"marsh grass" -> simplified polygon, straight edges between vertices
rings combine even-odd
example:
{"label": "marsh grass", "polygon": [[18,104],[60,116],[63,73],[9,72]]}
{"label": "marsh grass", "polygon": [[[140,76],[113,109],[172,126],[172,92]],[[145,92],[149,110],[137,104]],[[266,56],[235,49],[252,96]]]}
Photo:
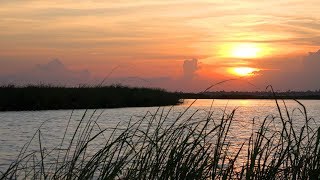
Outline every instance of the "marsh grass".
{"label": "marsh grass", "polygon": [[[33,137],[22,149],[16,160],[0,175],[1,179],[316,179],[320,178],[320,132],[319,127],[311,126],[313,119],[308,117],[307,110],[300,102],[296,101],[300,107],[294,110],[300,113],[303,118],[298,120],[304,122],[302,126],[296,127],[293,118],[286,106],[285,102],[275,98],[278,114],[269,116],[258,122],[252,121],[252,133],[246,141],[235,144],[230,134],[237,108],[228,113],[224,110],[222,117],[217,118],[213,116],[213,111],[204,112],[199,110],[190,113],[192,104],[176,117],[175,121],[169,121],[168,117],[171,112],[160,108],[154,113],[148,112],[138,120],[131,119],[126,125],[118,124],[111,128],[102,129],[98,122],[101,115],[94,111],[88,121],[83,120],[89,111],[86,111],[73,132],[71,139],[66,140],[66,135],[69,130],[70,117],[59,146],[47,150],[42,142],[42,133],[40,127]],[[36,141],[39,147],[38,151],[28,151],[29,146],[32,141]],[[93,143],[98,138],[103,139],[103,143]],[[202,119],[197,118],[199,113],[205,113]],[[242,153],[247,158],[239,158]]]}
{"label": "marsh grass", "polygon": [[74,109],[97,109],[108,108],[131,107],[162,106],[180,104],[180,96],[176,93],[168,92],[162,89],[150,88],[146,88],[128,87],[120,85],[102,86],[90,86],[68,87],[47,85],[43,85],[16,86],[12,85],[0,86],[0,111],[15,111],[38,110]]}

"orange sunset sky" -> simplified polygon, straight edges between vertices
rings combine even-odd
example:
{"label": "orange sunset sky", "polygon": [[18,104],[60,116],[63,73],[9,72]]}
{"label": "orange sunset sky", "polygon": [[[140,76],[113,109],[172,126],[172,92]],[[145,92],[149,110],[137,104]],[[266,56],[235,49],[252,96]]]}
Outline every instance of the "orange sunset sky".
{"label": "orange sunset sky", "polygon": [[106,83],[119,83],[136,86],[148,86],[165,88],[169,90],[194,91],[200,91],[217,82],[229,79],[237,79],[216,87],[211,90],[262,90],[271,83],[277,90],[315,90],[320,89],[320,14],[320,0],[270,0],[266,1],[250,0],[182,0],[178,1],[169,0],[58,0],[54,1],[44,0],[0,0],[0,83],[5,84],[48,83],[52,84],[73,85],[85,83],[93,84],[108,76]]}

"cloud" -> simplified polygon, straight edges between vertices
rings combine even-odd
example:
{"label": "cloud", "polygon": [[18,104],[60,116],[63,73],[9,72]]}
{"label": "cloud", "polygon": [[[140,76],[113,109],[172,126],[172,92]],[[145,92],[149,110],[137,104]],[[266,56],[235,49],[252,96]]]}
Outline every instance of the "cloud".
{"label": "cloud", "polygon": [[[265,90],[266,85],[273,85],[274,89],[279,90],[316,90],[320,89],[320,83],[319,79],[320,75],[320,50],[308,53],[304,56],[300,55],[285,59],[276,58],[259,60],[254,61],[250,66],[257,67],[262,69],[256,76],[248,77],[248,79],[243,78],[236,81],[232,81],[216,86],[210,90],[214,91],[219,90],[235,90],[239,91],[246,90]],[[105,85],[120,84],[133,86],[154,87],[164,88],[171,91],[189,91],[198,92],[202,91],[211,85],[221,81],[234,78],[220,74],[219,68],[223,65],[210,65],[206,64],[202,61],[200,62],[196,59],[190,59],[183,61],[179,61],[180,76],[173,76],[163,73],[163,71],[155,72],[154,68],[151,72],[158,76],[143,75],[138,73],[129,74],[125,71],[122,76],[112,76],[106,80]],[[0,83],[9,84],[9,83],[20,84],[37,84],[41,83],[61,85],[75,86],[81,84],[100,84],[102,77],[97,77],[93,78],[91,74],[88,70],[73,70],[69,67],[65,65],[58,59],[53,59],[52,61],[34,66],[27,71],[22,72],[5,76],[0,74]],[[168,68],[173,67],[168,65],[163,67]],[[258,88],[253,87],[251,83],[258,87]],[[149,68],[149,65],[142,68]]]}
{"label": "cloud", "polygon": [[300,62],[292,61],[292,63],[301,65],[299,69],[294,70],[290,69],[290,64],[278,64],[278,66],[274,65],[277,70],[266,70],[260,71],[260,75],[254,78],[253,82],[261,87],[268,85],[273,85],[276,89],[283,90],[316,90],[320,89],[320,83],[319,79],[320,75],[320,49],[316,52],[310,52],[305,56],[300,58]]}
{"label": "cloud", "polygon": [[69,86],[89,83],[91,79],[91,73],[87,70],[73,71],[68,68],[58,59],[54,59],[46,64],[39,64],[29,70],[24,72],[0,77],[0,83],[5,84],[18,84],[22,85],[29,84],[38,84],[40,83],[58,85],[64,85]]}
{"label": "cloud", "polygon": [[171,91],[197,92],[203,91],[205,89],[212,83],[213,79],[212,77],[206,79],[206,78],[200,76],[198,71],[200,68],[200,64],[197,59],[190,59],[184,61],[180,64],[181,74],[180,76],[176,77],[171,76],[163,74],[157,74],[159,75],[154,77],[146,76],[138,76],[140,75],[135,76],[113,77],[109,78],[105,81],[104,85],[119,84],[131,86],[147,87],[158,88],[162,88]]}
{"label": "cloud", "polygon": [[300,77],[301,81],[303,82],[306,87],[310,87],[312,89],[320,89],[320,83],[319,79],[320,75],[320,50],[316,51],[318,52],[309,52],[309,54],[303,58],[303,68],[301,72]]}
{"label": "cloud", "polygon": [[196,75],[196,71],[197,71],[199,67],[198,66],[198,60],[196,59],[192,59],[190,60],[185,60],[183,64],[183,73],[184,73],[183,75],[184,79],[189,79],[189,80],[194,78]]}
{"label": "cloud", "polygon": [[318,52],[309,52],[309,54],[303,59],[304,69],[307,72],[319,72],[320,64],[320,50],[316,51]]}
{"label": "cloud", "polygon": [[[26,71],[9,75],[0,75],[0,84],[16,84],[20,85],[33,84],[40,84],[38,83],[57,85],[76,86],[80,84],[84,84],[97,85],[102,81],[103,77],[93,77],[88,70],[83,70],[77,71],[69,69],[63,62],[58,59],[54,59],[50,61],[51,62],[36,65]],[[185,60],[181,65],[182,73],[179,78],[174,78],[163,74],[155,77],[134,76],[134,74],[121,77],[109,77],[104,83],[104,85],[121,84],[123,85],[134,86],[158,88],[163,88],[172,91],[189,91],[198,92],[206,88],[210,83],[209,81],[203,79],[196,74],[199,69],[199,64],[197,59],[192,59],[190,60]]]}

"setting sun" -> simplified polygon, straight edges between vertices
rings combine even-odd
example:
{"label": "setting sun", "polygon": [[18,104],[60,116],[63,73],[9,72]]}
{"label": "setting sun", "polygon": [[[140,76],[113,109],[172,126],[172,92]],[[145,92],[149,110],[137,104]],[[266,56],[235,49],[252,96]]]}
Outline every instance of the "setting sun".
{"label": "setting sun", "polygon": [[257,57],[260,50],[261,49],[256,46],[257,45],[251,44],[242,44],[234,46],[231,53],[233,57],[240,58],[253,58]]}
{"label": "setting sun", "polygon": [[232,74],[239,76],[250,76],[254,75],[254,73],[259,71],[260,70],[256,68],[246,67],[235,67],[237,68],[233,68],[230,70]]}

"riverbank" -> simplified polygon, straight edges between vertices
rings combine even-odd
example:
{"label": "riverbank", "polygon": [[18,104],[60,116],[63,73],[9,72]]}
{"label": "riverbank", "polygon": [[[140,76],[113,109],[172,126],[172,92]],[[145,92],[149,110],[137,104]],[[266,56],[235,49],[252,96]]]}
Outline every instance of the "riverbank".
{"label": "riverbank", "polygon": [[265,91],[249,92],[233,91],[227,92],[229,91],[216,91],[216,92],[194,93],[181,93],[180,97],[183,99],[276,99],[274,98],[281,99],[290,99],[311,100],[320,100],[320,91],[293,91],[277,92],[276,91],[274,95],[272,92]]}
{"label": "riverbank", "polygon": [[27,86],[23,87],[9,86],[4,86],[0,87],[0,111],[24,111],[70,109],[97,109],[110,108],[133,107],[143,107],[160,106],[177,105],[182,103],[184,99],[275,99],[295,99],[320,100],[320,92],[316,91],[296,92],[298,91],[277,92],[274,94],[270,92],[243,92],[233,91],[229,92],[223,91],[199,93],[169,92],[162,89],[147,88],[127,87],[118,85],[99,87],[90,87],[86,86],[80,87],[66,87],[39,85],[41,86]]}
{"label": "riverbank", "polygon": [[160,106],[175,105],[180,104],[180,96],[175,93],[171,93],[161,89],[141,88],[135,88],[120,86],[90,87],[79,87],[75,88],[67,87],[41,86],[28,86],[24,87],[6,86],[4,87],[0,87],[0,111],[15,111],[38,110],[76,109],[94,109],[109,108],[132,107],[139,107]]}

